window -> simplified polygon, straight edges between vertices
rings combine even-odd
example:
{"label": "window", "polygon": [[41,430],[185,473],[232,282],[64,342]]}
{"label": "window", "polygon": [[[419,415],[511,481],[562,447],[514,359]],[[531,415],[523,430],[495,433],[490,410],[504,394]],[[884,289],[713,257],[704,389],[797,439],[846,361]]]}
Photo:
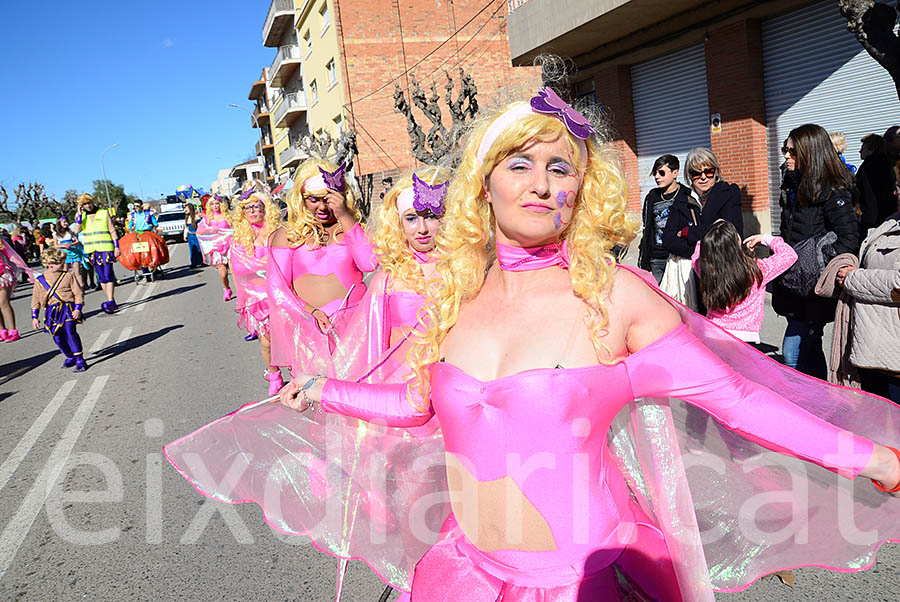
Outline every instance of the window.
{"label": "window", "polygon": [[586,103],[591,105],[596,104],[595,86],[593,78],[588,80],[584,80],[575,83],[575,98],[576,102]]}
{"label": "window", "polygon": [[330,24],[330,18],[328,10],[327,0],[326,0],[319,12],[321,17],[321,35],[324,35],[328,28]]}
{"label": "window", "polygon": [[335,63],[334,59],[331,59],[326,66],[328,72],[330,84],[329,88],[333,86],[337,83],[337,75]]}
{"label": "window", "polygon": [[303,34],[303,38],[305,47],[306,56],[308,57],[311,52],[311,43],[310,32],[308,31]]}
{"label": "window", "polygon": [[343,131],[343,123],[342,116],[338,115],[332,120],[335,124],[336,133],[338,137],[342,135]]}
{"label": "window", "polygon": [[314,79],[310,84],[310,90],[312,98],[312,105],[316,104],[318,101],[318,97],[317,84]]}

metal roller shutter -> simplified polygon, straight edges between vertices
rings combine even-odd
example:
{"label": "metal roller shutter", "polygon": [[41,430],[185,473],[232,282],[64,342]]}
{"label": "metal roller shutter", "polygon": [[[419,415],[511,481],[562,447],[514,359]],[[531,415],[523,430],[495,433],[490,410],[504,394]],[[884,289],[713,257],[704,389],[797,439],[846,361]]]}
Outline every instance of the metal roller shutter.
{"label": "metal roller shutter", "polygon": [[847,135],[848,145],[845,157],[851,164],[860,165],[859,150],[861,137],[870,133],[882,134],[887,128],[900,121],[900,106],[894,86],[888,73],[873,60],[846,29],[846,20],[841,16],[836,2],[829,0],[762,22],[763,58],[768,137],[771,211],[773,233],[778,231],[780,219],[779,197],[781,177],[780,166],[783,160],[779,149],[792,128],[808,123],[816,123],[830,132],[839,131]]}
{"label": "metal roller shutter", "polygon": [[[697,146],[710,147],[709,109],[707,95],[705,49],[701,43],[656,59],[633,65],[631,70],[634,116],[638,162],[640,195],[642,199],[656,185],[650,173],[653,163],[662,154],[675,154],[683,164],[688,151]],[[680,179],[683,181],[683,170]]]}

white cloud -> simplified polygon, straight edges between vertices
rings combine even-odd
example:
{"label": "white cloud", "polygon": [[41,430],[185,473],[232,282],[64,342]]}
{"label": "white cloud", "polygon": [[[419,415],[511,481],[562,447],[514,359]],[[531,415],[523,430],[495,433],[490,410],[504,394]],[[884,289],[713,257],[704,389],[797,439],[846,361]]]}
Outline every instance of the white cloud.
{"label": "white cloud", "polygon": [[162,47],[165,48],[170,48],[175,45],[175,39],[174,39],[167,38],[162,41]]}

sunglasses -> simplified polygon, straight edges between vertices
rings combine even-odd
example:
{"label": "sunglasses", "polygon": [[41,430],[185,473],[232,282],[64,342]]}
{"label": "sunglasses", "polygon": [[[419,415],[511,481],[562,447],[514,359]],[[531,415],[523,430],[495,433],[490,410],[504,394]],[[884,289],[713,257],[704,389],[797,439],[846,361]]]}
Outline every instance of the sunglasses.
{"label": "sunglasses", "polygon": [[701,176],[705,176],[707,179],[711,179],[715,177],[716,173],[716,168],[707,168],[701,171],[692,170],[688,173],[692,181],[698,180]]}
{"label": "sunglasses", "polygon": [[264,209],[263,205],[259,204],[253,204],[249,205],[246,205],[242,207],[243,212],[261,211]]}
{"label": "sunglasses", "polygon": [[669,172],[667,172],[665,168],[659,168],[652,174],[650,175],[657,175],[661,177],[665,177]]}
{"label": "sunglasses", "polygon": [[795,147],[782,146],[781,151],[784,156],[785,155],[789,155],[793,157],[796,157],[796,151]]}

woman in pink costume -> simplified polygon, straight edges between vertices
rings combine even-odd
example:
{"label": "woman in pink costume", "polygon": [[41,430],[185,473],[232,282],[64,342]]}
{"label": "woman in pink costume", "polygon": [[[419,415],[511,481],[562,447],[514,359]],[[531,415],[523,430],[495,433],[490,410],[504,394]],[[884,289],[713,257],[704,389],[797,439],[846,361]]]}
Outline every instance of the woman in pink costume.
{"label": "woman in pink costume", "polygon": [[197,233],[204,255],[204,259],[206,263],[217,267],[223,287],[223,296],[225,301],[229,301],[233,294],[229,284],[228,271],[228,244],[233,232],[232,228],[227,215],[224,211],[227,200],[215,194],[207,203],[206,211],[197,228]]}
{"label": "woman in pink costume", "polygon": [[[854,571],[870,566],[881,542],[900,539],[900,502],[864,482],[849,490],[839,478],[869,477],[881,488],[900,493],[900,453],[871,440],[900,445],[900,409],[885,400],[818,381],[782,367],[659,293],[646,273],[616,266],[611,249],[632,239],[634,227],[625,214],[625,182],[608,151],[601,147],[591,123],[545,87],[528,103],[514,103],[472,132],[448,195],[448,212],[437,243],[442,286],[427,306],[429,326],[409,355],[415,375],[409,383],[373,385],[299,374],[282,392],[282,402],[302,412],[317,403],[322,410],[404,428],[438,417],[446,450],[446,471],[452,510],[437,541],[416,564],[411,586],[413,602],[565,602],[619,599],[619,589],[640,590],[658,600],[713,600],[713,590],[743,589],[763,574],[806,564]],[[672,427],[683,415],[684,402],[706,410],[758,453],[749,459],[731,459],[725,447],[708,447],[698,467],[693,454],[681,459],[678,450],[686,436]],[[418,510],[413,502],[404,521],[416,532]]]}
{"label": "woman in pink costume", "polygon": [[288,220],[271,238],[268,285],[273,307],[272,320],[272,365],[289,367],[293,370],[304,370],[326,338],[333,344],[341,334],[344,322],[365,294],[363,272],[371,272],[377,267],[370,244],[359,222],[361,215],[355,205],[354,195],[344,180],[344,168],[322,159],[311,159],[301,164],[295,176],[295,183],[287,199]]}
{"label": "woman in pink costume", "polygon": [[266,290],[266,264],[268,252],[267,239],[280,224],[280,215],[261,183],[250,181],[233,208],[231,222],[235,232],[228,245],[227,260],[234,274],[237,296],[236,311],[239,315],[238,326],[250,333],[257,333],[260,342],[262,355],[266,368],[264,378],[270,382],[269,394],[273,395],[283,386],[279,369],[273,366],[270,358],[269,321],[270,306]]}
{"label": "woman in pink costume", "polygon": [[15,312],[10,302],[10,298],[16,287],[20,274],[25,273],[32,282],[34,278],[33,272],[15,250],[0,237],[0,340],[10,342],[18,340],[20,336],[16,326]]}

